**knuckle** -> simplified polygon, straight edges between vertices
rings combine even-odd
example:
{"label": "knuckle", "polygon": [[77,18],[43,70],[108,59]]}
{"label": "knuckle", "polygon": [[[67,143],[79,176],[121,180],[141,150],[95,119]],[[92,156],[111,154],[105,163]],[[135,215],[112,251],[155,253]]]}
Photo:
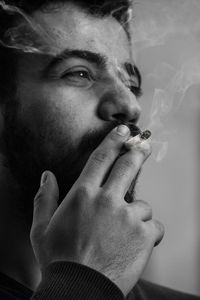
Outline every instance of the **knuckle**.
{"label": "knuckle", "polygon": [[96,204],[101,207],[108,208],[106,209],[111,208],[113,207],[113,195],[112,193],[108,191],[104,191],[104,192],[100,194],[100,196],[96,198]]}
{"label": "knuckle", "polygon": [[93,152],[92,157],[92,159],[95,163],[100,164],[101,164],[106,160],[107,156],[107,152],[106,150],[98,149],[97,150]]}
{"label": "knuckle", "polygon": [[38,235],[36,231],[36,228],[34,227],[32,227],[30,233],[30,239],[32,243],[36,240],[34,239],[37,239]]}
{"label": "knuckle", "polygon": [[88,199],[91,197],[91,192],[92,194],[91,187],[90,188],[89,184],[86,184],[87,183],[83,184],[80,184],[76,189],[75,195],[76,201],[79,201],[77,202],[82,201]]}
{"label": "knuckle", "polygon": [[145,227],[143,223],[144,222],[137,221],[134,225],[134,230],[141,239],[142,240],[146,240],[147,238],[147,233],[145,229]]}
{"label": "knuckle", "polygon": [[32,243],[34,240],[35,234],[33,226],[32,225],[30,232],[30,239]]}
{"label": "knuckle", "polygon": [[112,202],[113,199],[113,195],[109,192],[104,192],[102,198],[102,200],[106,203],[108,203]]}
{"label": "knuckle", "polygon": [[140,223],[137,216],[134,212],[129,205],[125,205],[127,206],[123,206],[120,211],[120,215],[123,222],[128,223],[133,225],[133,224],[138,228],[140,227],[139,224]]}
{"label": "knuckle", "polygon": [[144,210],[144,218],[143,216],[144,220],[151,220],[153,216],[152,208],[150,207],[145,207]]}
{"label": "knuckle", "polygon": [[39,189],[39,190],[34,198],[34,205],[35,207],[39,206],[41,201],[42,201],[44,197],[44,193],[42,189]]}
{"label": "knuckle", "polygon": [[155,220],[151,220],[149,224],[150,225],[147,230],[147,233],[151,240],[153,245],[154,246],[158,245],[161,241],[164,235],[164,228],[163,224],[159,221],[154,219]]}
{"label": "knuckle", "polygon": [[162,240],[164,236],[165,232],[165,229],[163,224],[159,221],[158,220],[154,220],[156,228],[157,228],[157,233],[154,243],[154,247],[158,245],[159,245],[159,244]]}
{"label": "knuckle", "polygon": [[44,227],[45,226],[44,223],[38,223],[34,225],[32,225],[30,232],[30,239],[32,243],[39,241],[41,241],[42,235],[43,235]]}
{"label": "knuckle", "polygon": [[143,200],[135,200],[133,203],[133,205],[137,206],[145,210],[145,212],[146,212],[151,215],[152,215],[153,211],[152,213],[152,208],[149,203]]}
{"label": "knuckle", "polygon": [[134,164],[134,162],[127,158],[125,158],[122,163],[122,169],[124,169],[124,170],[128,168],[129,167],[131,167],[129,166]]}
{"label": "knuckle", "polygon": [[160,235],[164,235],[165,229],[163,224],[159,221],[154,219],[155,220],[152,220],[154,224],[155,227],[160,234]]}
{"label": "knuckle", "polygon": [[146,239],[147,240],[151,243],[153,244],[154,239],[154,235],[151,227],[148,221],[148,225],[147,226],[147,222],[142,222],[142,227],[141,225],[143,233]]}
{"label": "knuckle", "polygon": [[126,205],[127,206],[123,206],[120,211],[122,218],[126,219],[124,220],[128,219],[132,219],[133,217],[133,215],[131,209]]}
{"label": "knuckle", "polygon": [[123,161],[122,159],[119,167],[116,171],[116,176],[120,178],[120,177],[124,176],[129,168],[134,166],[136,164],[133,162],[128,158],[124,158]]}

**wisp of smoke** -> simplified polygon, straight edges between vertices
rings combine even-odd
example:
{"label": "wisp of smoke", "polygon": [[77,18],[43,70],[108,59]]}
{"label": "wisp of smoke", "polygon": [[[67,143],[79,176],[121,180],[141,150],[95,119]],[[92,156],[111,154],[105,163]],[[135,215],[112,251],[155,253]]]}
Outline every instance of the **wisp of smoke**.
{"label": "wisp of smoke", "polygon": [[[199,17],[200,13],[200,0],[139,0],[135,5],[135,15],[132,25],[132,32],[134,44],[134,49],[139,57],[143,52],[153,48],[158,55],[159,55],[158,49],[164,52],[167,48],[169,53],[166,53],[166,62],[164,56],[162,62],[159,62],[159,56],[157,64],[149,74],[144,74],[149,78],[154,79],[155,87],[149,119],[146,127],[152,131],[152,142],[156,150],[154,154],[157,162],[163,159],[167,151],[168,145],[168,139],[171,133],[168,129],[165,121],[170,114],[180,108],[183,100],[188,89],[192,86],[200,83],[200,21]],[[174,57],[177,56],[177,60],[169,61],[170,51]]]}
{"label": "wisp of smoke", "polygon": [[[134,57],[136,52],[139,56],[145,49],[167,44],[170,38],[180,36],[186,38],[194,39],[195,41],[199,40],[200,34],[200,0],[139,0],[134,2],[133,10],[134,14],[132,17],[132,9],[129,10],[126,19],[128,22],[133,19],[131,31],[133,43],[132,52]],[[176,65],[164,61],[156,66],[150,74],[145,74],[145,76],[150,76],[156,80],[159,85],[155,87],[149,121],[146,127],[152,131],[153,135],[153,143],[157,149],[156,160],[159,161],[164,157],[167,151],[168,145],[167,137],[169,133],[166,127],[164,120],[172,111],[180,106],[186,92],[191,85],[200,83],[200,43],[195,51],[192,55],[190,49],[184,57],[183,53]],[[3,1],[0,1],[0,12],[6,14],[17,17],[20,21],[12,28],[10,28],[0,40],[0,44],[5,47],[17,49],[23,52],[54,55],[57,49],[52,39],[41,25],[37,23],[32,17],[26,14],[20,9],[14,6],[8,5]]]}
{"label": "wisp of smoke", "polygon": [[15,17],[20,22],[12,28],[9,28],[5,33],[3,37],[1,37],[0,42],[1,45],[8,48],[12,48],[27,53],[49,54],[53,53],[53,46],[54,44],[52,40],[51,47],[49,45],[51,38],[47,33],[42,27],[42,26],[34,21],[34,19],[29,16],[16,6],[8,5],[3,1],[0,1],[0,8],[1,14],[6,14]]}

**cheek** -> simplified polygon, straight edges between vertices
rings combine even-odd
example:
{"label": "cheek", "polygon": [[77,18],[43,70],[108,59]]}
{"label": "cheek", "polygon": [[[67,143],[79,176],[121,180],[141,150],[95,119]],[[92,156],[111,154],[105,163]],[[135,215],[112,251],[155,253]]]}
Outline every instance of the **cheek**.
{"label": "cheek", "polygon": [[48,109],[48,120],[56,125],[56,127],[60,129],[63,134],[70,135],[74,140],[80,138],[87,132],[91,125],[91,121],[94,117],[93,107],[88,100],[86,96],[85,98],[83,92],[67,88],[67,92],[64,88],[62,91],[57,91],[57,93],[53,95],[51,94],[46,101]]}
{"label": "cheek", "polygon": [[94,120],[94,109],[95,111],[93,95],[92,97],[89,92],[77,89],[51,86],[44,85],[41,87],[35,87],[31,89],[33,93],[24,93],[21,111],[21,116],[26,122],[35,135],[41,134],[51,137],[56,136],[56,138],[69,139],[75,145],[80,139],[91,127]]}

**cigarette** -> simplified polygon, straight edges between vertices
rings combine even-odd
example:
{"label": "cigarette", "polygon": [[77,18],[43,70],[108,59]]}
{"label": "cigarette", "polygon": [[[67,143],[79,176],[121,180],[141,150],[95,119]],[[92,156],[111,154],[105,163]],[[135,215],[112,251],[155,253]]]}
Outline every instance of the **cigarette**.
{"label": "cigarette", "polygon": [[144,131],[137,135],[133,137],[129,138],[129,140],[125,142],[126,149],[127,148],[131,148],[136,146],[141,143],[145,140],[147,140],[151,135],[151,131],[147,130]]}

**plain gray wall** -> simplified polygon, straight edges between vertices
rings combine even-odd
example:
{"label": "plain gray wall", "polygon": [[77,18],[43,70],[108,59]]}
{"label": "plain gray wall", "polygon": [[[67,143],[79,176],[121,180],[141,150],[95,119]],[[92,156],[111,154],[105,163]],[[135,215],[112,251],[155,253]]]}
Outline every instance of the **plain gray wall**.
{"label": "plain gray wall", "polygon": [[[138,0],[134,6],[133,35],[134,40],[133,51],[136,55],[136,60],[143,77],[144,96],[140,99],[143,110],[142,118],[140,123],[143,129],[151,127],[153,134],[152,140],[163,141],[168,147],[165,157],[158,163],[152,156],[145,165],[138,186],[138,197],[147,201],[153,206],[154,216],[165,224],[166,233],[163,242],[154,251],[144,277],[152,281],[183,291],[200,294],[200,220],[199,216],[200,212],[200,148],[199,144],[200,138],[200,90],[199,86],[200,80],[200,0],[190,0]],[[157,111],[154,103],[154,118],[150,123],[155,88],[161,89],[157,100]],[[157,144],[153,143],[154,149],[154,157],[158,150]]]}

